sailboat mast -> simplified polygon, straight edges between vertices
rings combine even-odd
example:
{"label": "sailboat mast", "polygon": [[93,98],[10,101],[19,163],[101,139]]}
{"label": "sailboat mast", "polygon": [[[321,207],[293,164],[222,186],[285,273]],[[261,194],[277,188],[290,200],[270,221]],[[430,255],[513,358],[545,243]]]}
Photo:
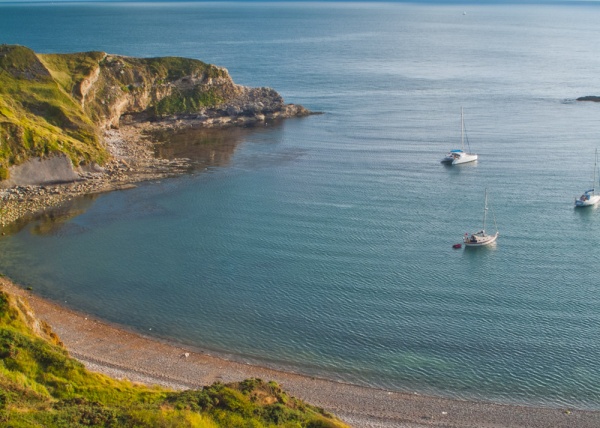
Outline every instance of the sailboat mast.
{"label": "sailboat mast", "polygon": [[593,182],[592,186],[593,192],[595,195],[596,179],[596,173],[598,154],[597,149],[596,147],[595,154],[595,160],[594,171]]}
{"label": "sailboat mast", "polygon": [[464,152],[464,120],[463,111],[463,107],[461,107],[461,148]]}
{"label": "sailboat mast", "polygon": [[485,231],[485,227],[487,211],[488,210],[487,203],[487,187],[485,190],[485,200],[484,205],[483,222],[483,226],[482,230]]}

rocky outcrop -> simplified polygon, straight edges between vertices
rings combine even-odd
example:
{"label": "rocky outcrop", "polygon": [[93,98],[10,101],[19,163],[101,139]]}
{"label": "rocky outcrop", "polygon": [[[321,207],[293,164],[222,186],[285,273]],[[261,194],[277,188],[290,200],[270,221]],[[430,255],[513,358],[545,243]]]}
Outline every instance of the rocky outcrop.
{"label": "rocky outcrop", "polygon": [[1,187],[8,187],[28,185],[40,185],[62,183],[75,181],[80,178],[74,169],[71,161],[64,155],[58,155],[42,159],[38,157],[30,159],[22,164],[13,166],[9,168],[9,178],[0,183]]}
{"label": "rocky outcrop", "polygon": [[87,95],[90,90],[94,85],[97,81],[100,75],[100,67],[98,66],[93,69],[90,75],[81,80],[81,82],[77,85],[75,89],[75,93],[81,100],[81,107],[85,109],[85,103]]}
{"label": "rocky outcrop", "polygon": [[229,124],[243,124],[271,119],[309,115],[309,111],[301,106],[286,104],[281,96],[272,88],[251,88],[235,84],[225,68],[207,64],[197,60],[178,58],[156,58],[144,59],[102,54],[95,65],[90,67],[87,74],[76,84],[74,93],[79,99],[82,108],[103,128],[118,128],[123,118],[128,121],[193,120],[195,125],[202,121],[206,127]]}

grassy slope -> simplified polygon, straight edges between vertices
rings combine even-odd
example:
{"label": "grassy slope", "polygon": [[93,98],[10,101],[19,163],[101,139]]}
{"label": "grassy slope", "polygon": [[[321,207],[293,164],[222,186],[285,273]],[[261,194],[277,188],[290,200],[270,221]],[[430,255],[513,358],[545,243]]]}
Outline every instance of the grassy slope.
{"label": "grassy slope", "polygon": [[292,427],[333,428],[346,426],[321,410],[289,396],[275,383],[252,379],[239,383],[226,385],[217,383],[199,390],[177,392],[119,381],[86,370],[82,364],[71,358],[47,325],[39,323],[21,299],[0,291],[0,425],[17,427],[209,427]]}
{"label": "grassy slope", "polygon": [[[226,90],[233,87],[228,87],[211,88],[204,90],[200,87],[184,91],[176,91],[170,96],[164,98],[154,105],[153,110],[154,114],[158,116],[163,116],[175,113],[192,113],[203,107],[210,107],[218,105],[224,102],[233,95]],[[210,78],[228,78],[228,74],[222,69],[199,61],[175,57],[165,57],[163,58],[151,58],[143,61],[147,65],[149,69],[168,80],[174,80],[191,75],[205,75]]]}
{"label": "grassy slope", "polygon": [[51,153],[60,152],[67,154],[75,164],[94,160],[102,163],[106,157],[106,153],[99,143],[96,126],[82,110],[78,103],[52,76],[33,51],[25,47],[1,45],[0,50],[0,168],[5,169],[11,165],[20,163],[34,156],[46,156]]}

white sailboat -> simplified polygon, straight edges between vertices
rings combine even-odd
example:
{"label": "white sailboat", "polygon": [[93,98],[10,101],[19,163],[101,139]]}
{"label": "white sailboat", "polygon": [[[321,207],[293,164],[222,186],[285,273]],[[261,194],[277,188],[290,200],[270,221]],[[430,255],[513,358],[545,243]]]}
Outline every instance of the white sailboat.
{"label": "white sailboat", "polygon": [[596,179],[596,175],[598,156],[598,152],[596,148],[595,155],[594,171],[593,176],[592,187],[584,192],[579,198],[575,200],[575,207],[587,207],[596,205],[600,200],[600,195],[595,194]]}
{"label": "white sailboat", "polygon": [[[461,108],[461,149],[451,150],[441,161],[441,163],[456,165],[476,161],[479,155],[465,152],[465,134],[464,119],[463,108]],[[467,139],[467,145],[468,143],[468,137]]]}
{"label": "white sailboat", "polygon": [[[484,211],[483,218],[483,225],[481,230],[477,232],[470,234],[466,233],[464,237],[463,236],[463,241],[466,247],[475,247],[488,245],[496,241],[496,240],[499,235],[499,233],[496,226],[496,232],[493,234],[488,234],[485,230],[488,207],[487,187],[485,193]],[[495,224],[495,218],[494,221]]]}

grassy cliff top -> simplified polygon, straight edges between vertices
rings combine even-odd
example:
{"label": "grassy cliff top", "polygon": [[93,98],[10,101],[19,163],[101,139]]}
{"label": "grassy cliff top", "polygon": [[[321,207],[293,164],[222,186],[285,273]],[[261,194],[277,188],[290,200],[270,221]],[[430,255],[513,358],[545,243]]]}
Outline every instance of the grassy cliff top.
{"label": "grassy cliff top", "polygon": [[15,427],[191,427],[211,428],[222,427],[284,427],[339,428],[347,426],[319,409],[287,395],[276,383],[254,379],[232,384],[217,383],[202,389],[178,392],[115,380],[100,374],[88,372],[81,363],[71,358],[49,326],[37,320],[25,301],[0,290],[0,425]]}
{"label": "grassy cliff top", "polygon": [[67,154],[74,163],[94,161],[103,162],[106,158],[106,153],[99,143],[97,127],[85,113],[75,99],[59,85],[37,55],[27,47],[0,45],[0,168],[5,169],[10,165],[19,164],[31,157],[38,156],[42,157],[58,152]]}

